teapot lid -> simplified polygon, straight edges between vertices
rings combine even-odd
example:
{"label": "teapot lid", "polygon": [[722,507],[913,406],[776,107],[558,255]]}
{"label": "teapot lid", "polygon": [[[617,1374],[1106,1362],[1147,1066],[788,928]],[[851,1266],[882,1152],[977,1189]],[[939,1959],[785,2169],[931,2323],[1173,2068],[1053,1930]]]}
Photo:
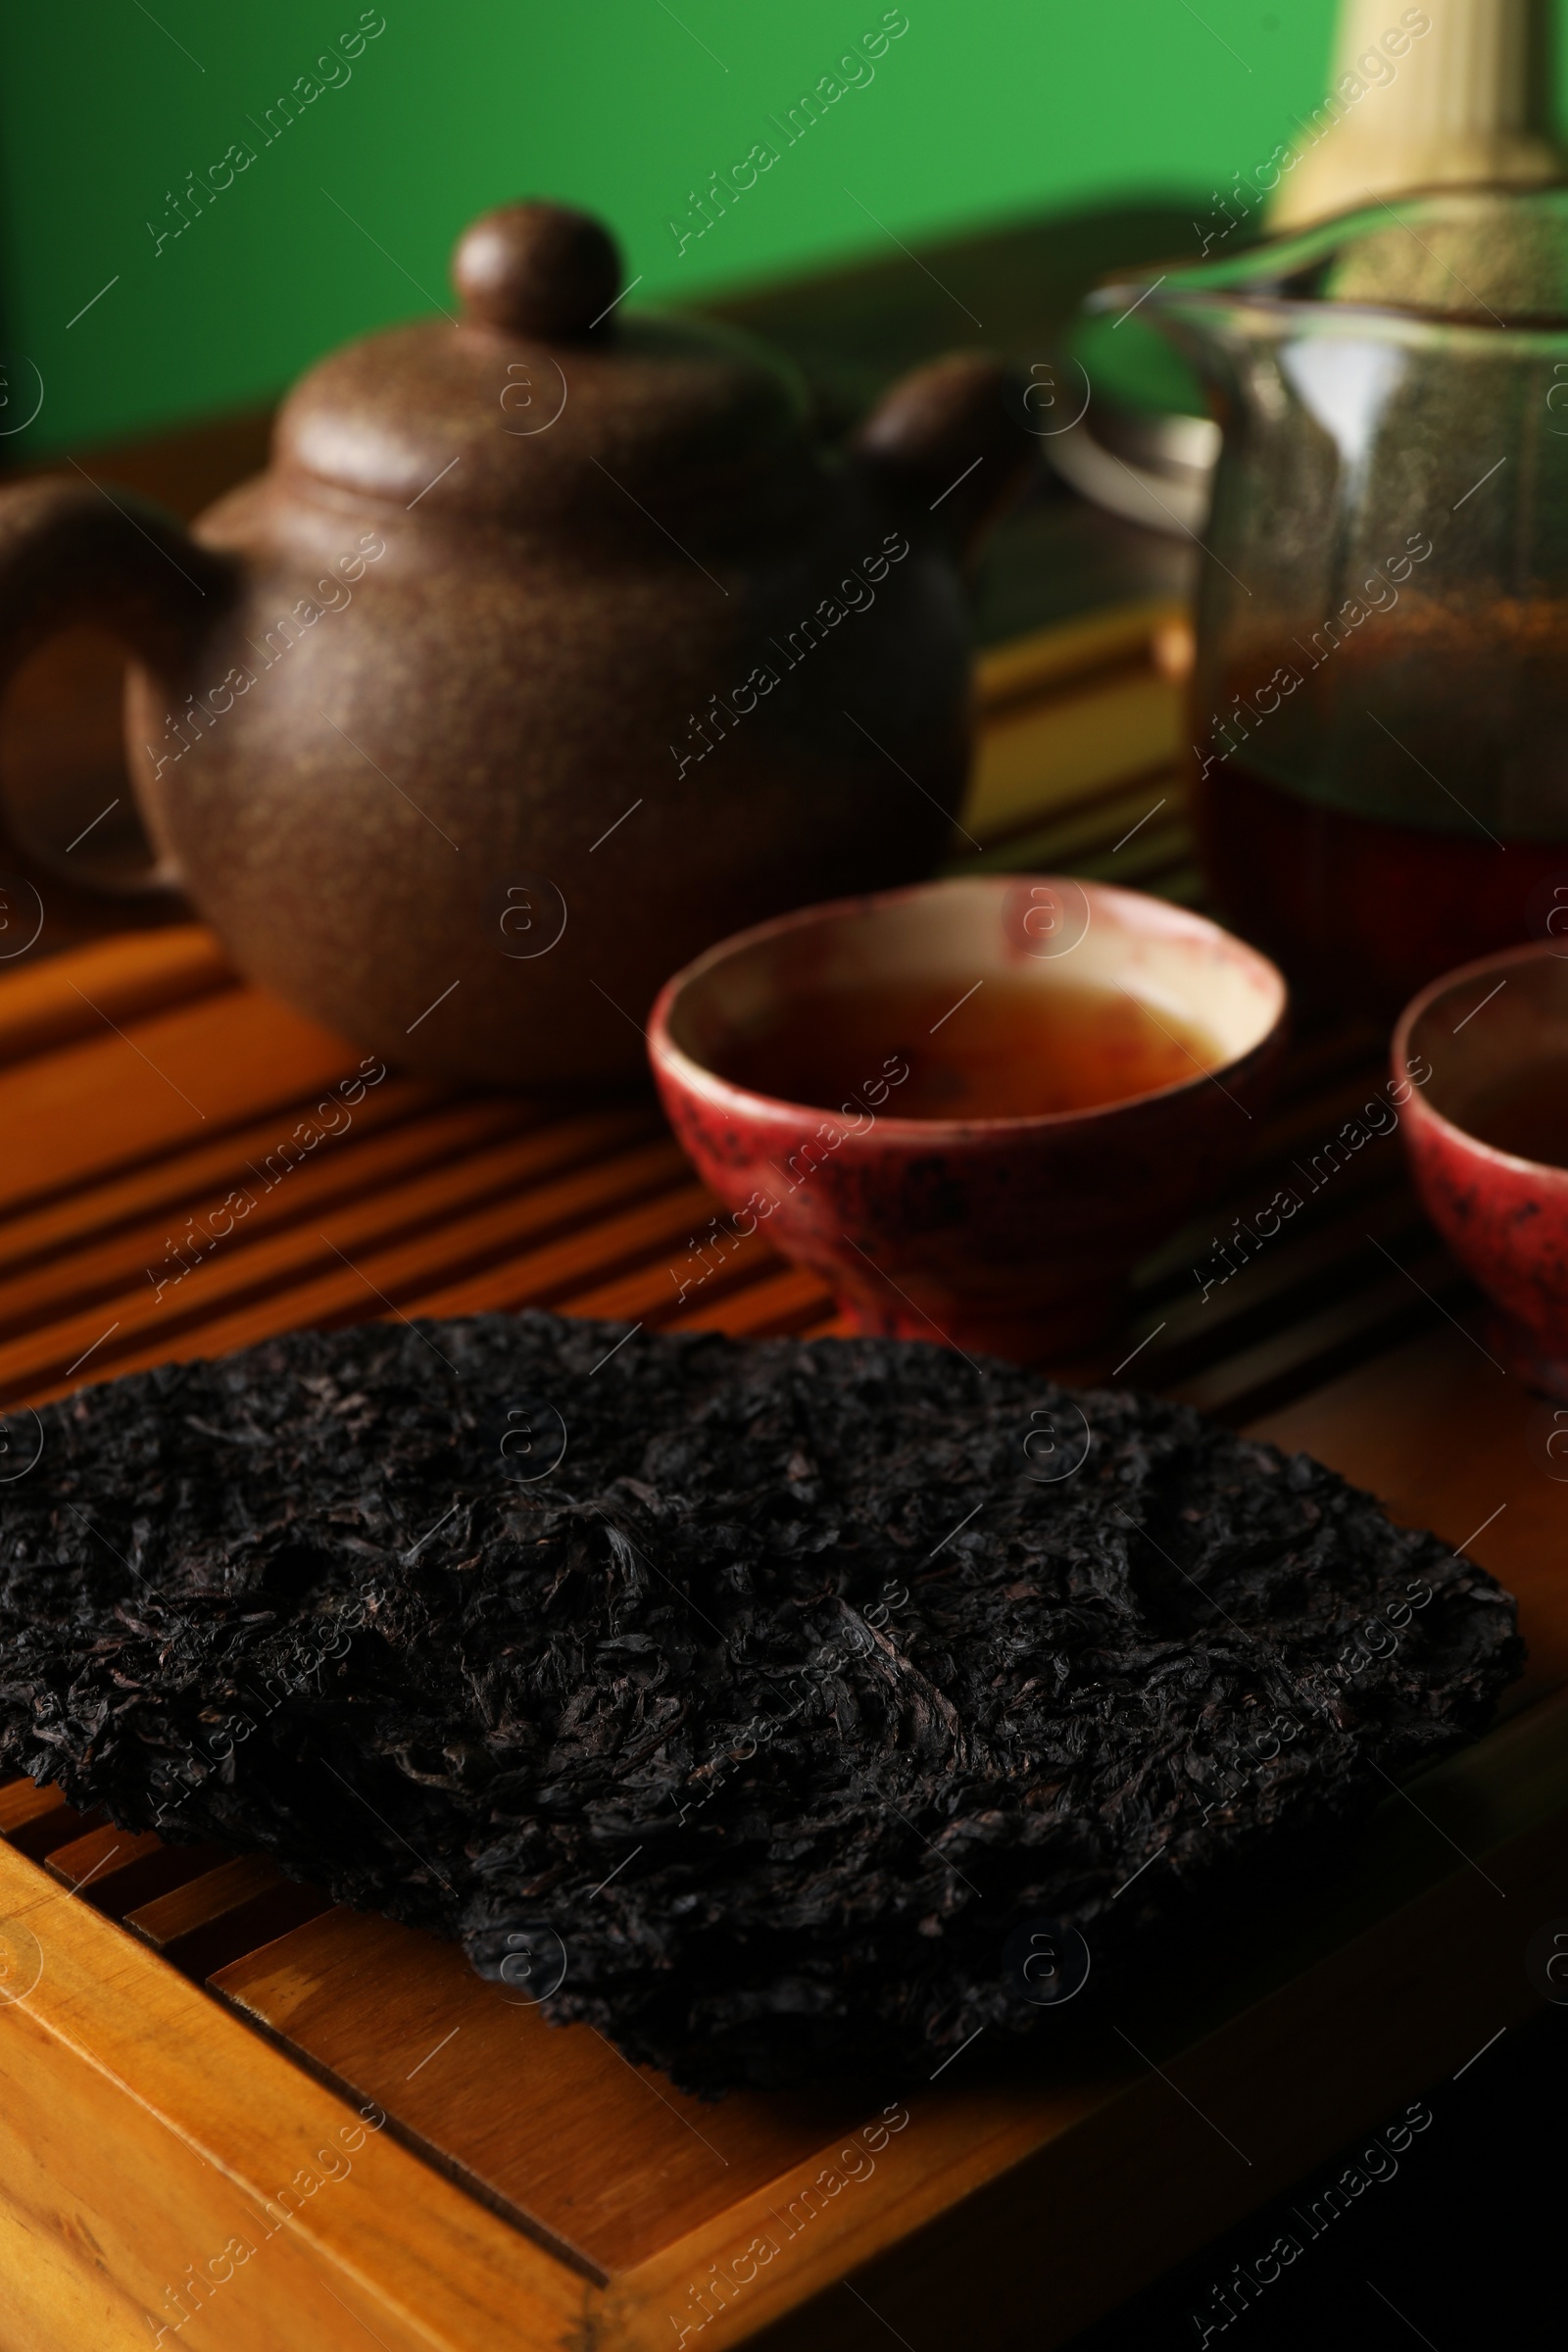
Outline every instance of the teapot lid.
{"label": "teapot lid", "polygon": [[540,201],[503,206],[474,220],[456,245],[451,270],[462,316],[402,325],[343,347],[307,372],[283,404],[274,433],[274,459],[284,471],[434,516],[547,525],[570,512],[575,527],[598,514],[623,521],[639,504],[653,522],[676,504],[730,500],[755,478],[808,455],[808,400],[796,371],[744,334],[705,322],[624,312],[621,260],[612,235],[590,216]]}

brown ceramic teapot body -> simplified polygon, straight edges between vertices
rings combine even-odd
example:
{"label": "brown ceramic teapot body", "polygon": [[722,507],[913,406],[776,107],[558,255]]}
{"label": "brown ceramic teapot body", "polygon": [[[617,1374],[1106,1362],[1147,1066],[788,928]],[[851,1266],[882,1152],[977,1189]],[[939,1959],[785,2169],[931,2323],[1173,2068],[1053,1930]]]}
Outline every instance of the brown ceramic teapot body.
{"label": "brown ceramic teapot body", "polygon": [[271,470],[209,510],[188,538],[162,518],[75,484],[32,483],[0,498],[0,632],[14,649],[70,618],[107,620],[132,647],[126,731],[136,794],[167,877],[187,891],[244,972],[354,1040],[428,1072],[505,1085],[605,1078],[641,1065],[641,1024],[663,977],[720,935],[789,906],[920,877],[942,854],[967,760],[966,660],[956,555],[1010,483],[1027,444],[1006,418],[996,370],[973,359],[941,364],[890,395],[848,454],[820,445],[790,374],[742,338],[652,318],[585,316],[615,297],[613,249],[580,217],[521,206],[477,224],[458,251],[464,321],[397,329],[336,354],[303,381],[280,413]]}

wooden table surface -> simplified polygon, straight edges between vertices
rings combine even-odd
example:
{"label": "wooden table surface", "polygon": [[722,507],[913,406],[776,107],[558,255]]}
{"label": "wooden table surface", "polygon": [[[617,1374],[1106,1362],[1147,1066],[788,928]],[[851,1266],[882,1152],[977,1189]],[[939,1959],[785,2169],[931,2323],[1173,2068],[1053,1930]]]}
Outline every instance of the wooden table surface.
{"label": "wooden table surface", "polygon": [[[72,1816],[51,1788],[0,1788],[0,2352],[174,2344],[476,2352],[479,2346],[835,2346],[1055,2345],[1539,2005],[1521,1964],[1530,1932],[1568,1909],[1568,1610],[1558,1564],[1566,1505],[1538,1403],[1488,1361],[1469,1327],[1471,1301],[1414,1208],[1396,1137],[1367,1146],[1310,1200],[1277,1249],[1204,1302],[1195,1271],[1224,1231],[1334,1134],[1383,1078],[1381,1036],[1343,1024],[1306,1030],[1237,1183],[1139,1271],[1128,1328],[1074,1376],[1102,1377],[1138,1350],[1129,1376],[1319,1456],[1486,1563],[1519,1593],[1531,1663],[1494,1735],[1386,1802],[1347,1878],[1267,1914],[1239,1912],[1204,1950],[1152,1953],[1147,1990],[1100,2043],[999,2060],[982,2043],[887,2118],[821,2093],[693,2102],[582,2028],[556,2032],[429,1937],[329,1905],[257,1857],[174,1849]],[[51,879],[70,838],[122,792],[116,651],[83,632],[34,658],[0,717],[0,747],[24,862],[47,894],[45,935],[0,977],[0,1406],[302,1325],[523,1304],[743,1333],[831,1332],[831,1300],[755,1239],[681,1305],[675,1273],[712,1207],[644,1096],[587,1107],[450,1094],[395,1074],[367,1094],[350,1130],[277,1185],[201,1269],[158,1292],[177,1238],[258,1166],[357,1054],[240,982],[200,928],[141,929]],[[980,598],[982,754],[964,825],[984,846],[954,869],[1062,868],[1195,900],[1174,694],[1150,650],[1189,572],[1191,551],[1104,521],[1042,480],[987,564]],[[1045,356],[1085,281],[1190,232],[1148,209],[960,241],[935,257],[941,284],[903,260],[723,306],[797,354],[829,413],[846,414],[933,348],[986,338],[1026,362]],[[261,414],[82,461],[190,515],[265,457]],[[139,835],[123,797],[87,845],[110,871],[135,864]]]}
{"label": "wooden table surface", "polygon": [[[1520,1961],[1529,1931],[1568,1905],[1562,1826],[1568,1799],[1568,1616],[1557,1559],[1568,1501],[1544,1451],[1540,1405],[1491,1362],[1468,1328],[1466,1296],[1414,1209],[1396,1137],[1371,1144],[1311,1199],[1276,1250],[1205,1301],[1195,1274],[1212,1241],[1343,1123],[1382,1079],[1380,1037],[1341,1023],[1306,1029],[1235,1186],[1139,1271],[1130,1323],[1077,1377],[1101,1377],[1135,1351],[1141,1380],[1316,1453],[1490,1565],[1520,1594],[1532,1662],[1497,1733],[1385,1805],[1351,1874],[1328,1893],[1231,1923],[1219,1947],[1159,1954],[1145,1995],[1067,2064],[1042,2040],[1022,2058],[973,2050],[886,2119],[829,2091],[694,2102],[585,2029],[553,2030],[428,1936],[327,1904],[257,1858],[171,1848],[76,1818],[30,1783],[0,1789],[0,1993],[39,1974],[0,2010],[0,2341],[28,2346],[147,2343],[180,2319],[225,2346],[390,2345],[734,2343],[771,2327],[778,2344],[861,2345],[891,2329],[921,2352],[964,2323],[998,2345],[1056,2343],[1535,2004]],[[298,1325],[536,1304],[669,1328],[831,1333],[832,1300],[755,1239],[682,1303],[676,1272],[712,1207],[644,1096],[589,1106],[451,1093],[393,1073],[367,1094],[350,1130],[261,1195],[246,1222],[176,1284],[168,1246],[254,1173],[357,1053],[235,978],[208,933],[191,926],[106,939],[20,969],[0,989],[0,1399],[15,1409],[133,1367],[220,1350]],[[982,662],[983,750],[964,824],[984,846],[967,866],[1069,867],[1191,900],[1199,888],[1181,816],[1174,694],[1150,657],[1158,604],[1094,616]],[[363,2132],[345,2176],[326,2169],[343,2132]],[[303,2175],[291,2219],[275,2193]]]}

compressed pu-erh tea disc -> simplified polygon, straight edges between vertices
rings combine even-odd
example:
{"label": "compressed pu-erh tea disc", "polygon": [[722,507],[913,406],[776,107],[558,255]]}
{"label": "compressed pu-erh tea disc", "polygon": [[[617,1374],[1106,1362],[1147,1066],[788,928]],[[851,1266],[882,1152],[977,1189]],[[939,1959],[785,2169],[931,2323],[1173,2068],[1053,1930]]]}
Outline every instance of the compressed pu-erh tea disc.
{"label": "compressed pu-erh tea disc", "polygon": [[1186,1408],[1125,1394],[1064,1392],[1023,1372],[917,1344],[662,1337],[534,1313],[290,1336],[227,1358],[131,1375],[44,1409],[37,1466],[0,1494],[0,1759],[134,1828],[256,1848],[343,1900],[462,1937],[473,1960],[697,2088],[783,2082],[850,2063],[921,2078],[978,2028],[1024,2032],[1042,2015],[1031,1922],[1110,1967],[1162,1918],[1279,1876],[1327,1838],[1343,1842],[1395,1776],[1477,1732],[1522,1657],[1507,1594],[1431,1536],[1402,1530],[1320,1464],[1237,1438]]}

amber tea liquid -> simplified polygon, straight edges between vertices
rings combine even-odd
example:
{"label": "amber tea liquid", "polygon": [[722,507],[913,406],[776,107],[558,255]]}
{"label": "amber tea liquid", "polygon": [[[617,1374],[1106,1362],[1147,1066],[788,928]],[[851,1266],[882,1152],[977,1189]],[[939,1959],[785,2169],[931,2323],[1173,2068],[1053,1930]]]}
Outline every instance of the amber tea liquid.
{"label": "amber tea liquid", "polygon": [[[1278,959],[1312,998],[1374,1014],[1392,1014],[1431,979],[1460,963],[1547,933],[1554,883],[1565,886],[1556,906],[1568,911],[1568,611],[1547,602],[1499,607],[1468,619],[1430,611],[1370,617],[1356,637],[1324,650],[1291,640],[1246,651],[1194,727],[1200,775],[1194,786],[1194,818],[1205,872],[1222,914]],[[1299,683],[1285,695],[1271,682],[1294,670]],[[1550,936],[1568,927],[1561,911]]]}
{"label": "amber tea liquid", "polygon": [[1464,1131],[1494,1149],[1543,1165],[1568,1169],[1568,1054],[1558,1053],[1516,1067],[1484,1089],[1451,1114]]}
{"label": "amber tea liquid", "polygon": [[1087,1109],[1167,1087],[1214,1069],[1226,1058],[1217,1042],[1193,1023],[1161,1006],[1149,1006],[1121,990],[1084,983],[992,974],[966,993],[962,981],[895,981],[804,993],[789,1000],[766,1030],[730,1048],[713,1065],[721,1077],[774,1098],[836,1110],[859,1096],[868,1079],[903,1061],[909,1075],[892,1087],[880,1108],[887,1117],[944,1119],[1023,1117]]}
{"label": "amber tea liquid", "polygon": [[[1205,873],[1221,915],[1277,960],[1315,1000],[1371,1014],[1394,1015],[1418,990],[1446,969],[1544,935],[1548,916],[1568,905],[1568,842],[1513,838],[1499,845],[1360,817],[1291,793],[1233,759],[1194,787],[1194,821]],[[1565,931],[1560,914],[1552,937]]]}

